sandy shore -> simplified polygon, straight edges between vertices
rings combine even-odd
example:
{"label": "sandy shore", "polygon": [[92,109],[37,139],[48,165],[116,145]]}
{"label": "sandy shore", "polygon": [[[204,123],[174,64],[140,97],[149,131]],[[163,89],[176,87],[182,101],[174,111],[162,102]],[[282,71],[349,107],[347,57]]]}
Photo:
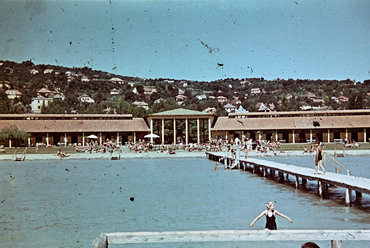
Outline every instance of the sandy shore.
{"label": "sandy shore", "polygon": [[[151,152],[140,153],[130,152],[124,152],[120,154],[120,159],[127,159],[134,158],[138,159],[157,158],[205,158],[206,156],[205,151],[199,152],[176,151],[176,154],[169,155],[167,152],[161,153],[156,152]],[[301,151],[295,151],[277,152],[276,155],[272,152],[268,152],[262,156],[260,152],[250,151],[248,154],[249,157],[253,157],[257,158],[279,156],[302,156],[306,157],[315,156],[314,152],[311,154],[307,153],[305,154]],[[83,153],[72,153],[69,157],[63,158],[63,160],[78,159],[96,159],[109,160],[112,156],[108,153]],[[26,154],[25,160],[60,160],[60,158],[54,154]],[[345,156],[370,156],[370,150],[345,150]],[[0,154],[0,160],[5,161],[14,161],[14,154]],[[334,155],[335,151],[326,150],[327,154]],[[24,154],[17,154],[17,157],[22,157]],[[241,151],[241,157],[244,157],[244,153]],[[343,151],[337,151],[337,153],[343,153]],[[114,154],[115,157],[119,154]]]}

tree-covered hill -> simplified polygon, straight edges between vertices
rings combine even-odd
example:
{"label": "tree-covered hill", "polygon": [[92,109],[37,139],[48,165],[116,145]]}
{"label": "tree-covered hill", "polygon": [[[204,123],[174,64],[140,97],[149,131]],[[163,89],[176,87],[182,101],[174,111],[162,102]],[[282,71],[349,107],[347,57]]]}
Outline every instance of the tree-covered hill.
{"label": "tree-covered hill", "polygon": [[[40,113],[131,113],[135,116],[143,116],[148,114],[181,107],[200,111],[209,108],[215,108],[218,115],[227,115],[223,105],[229,103],[238,108],[240,106],[249,111],[263,110],[260,105],[272,110],[282,111],[318,109],[355,109],[370,108],[370,79],[363,82],[356,82],[348,79],[340,81],[336,80],[279,79],[269,80],[262,78],[225,79],[209,82],[204,82],[170,79],[166,78],[148,79],[118,75],[92,69],[87,67],[79,68],[70,68],[52,65],[36,65],[29,61],[19,63],[8,61],[0,61],[0,113],[31,113],[31,101],[40,94],[40,90],[45,88],[53,92],[52,96],[61,95],[62,99],[57,97],[42,106]],[[95,103],[83,102],[79,97],[85,94],[92,98]],[[9,99],[11,90],[17,90],[21,94],[13,99]],[[137,102],[145,102],[148,106],[148,110],[138,106]],[[226,97],[227,101],[219,104],[217,97]]]}

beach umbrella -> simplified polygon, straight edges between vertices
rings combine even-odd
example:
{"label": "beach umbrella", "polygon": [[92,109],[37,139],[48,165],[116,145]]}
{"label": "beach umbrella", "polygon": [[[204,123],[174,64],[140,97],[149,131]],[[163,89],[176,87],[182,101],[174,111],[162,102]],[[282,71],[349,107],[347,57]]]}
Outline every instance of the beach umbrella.
{"label": "beach umbrella", "polygon": [[92,134],[92,135],[87,136],[87,138],[92,139],[97,139],[98,137],[97,136]]}
{"label": "beach umbrella", "polygon": [[145,138],[158,138],[161,136],[154,134],[148,134],[143,137]]}

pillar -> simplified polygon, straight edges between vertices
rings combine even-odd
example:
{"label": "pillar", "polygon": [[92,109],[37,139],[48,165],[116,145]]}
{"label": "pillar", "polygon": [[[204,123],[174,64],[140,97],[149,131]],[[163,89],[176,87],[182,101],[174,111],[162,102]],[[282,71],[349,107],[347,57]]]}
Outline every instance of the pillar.
{"label": "pillar", "polygon": [[312,129],[310,129],[310,139],[312,143],[313,136]]}
{"label": "pillar", "polygon": [[292,133],[293,140],[293,144],[295,144],[295,130],[293,130],[293,135]]}
{"label": "pillar", "polygon": [[100,145],[99,143],[100,147],[103,143],[102,137],[102,133],[100,131],[99,136]]}
{"label": "pillar", "polygon": [[9,140],[9,148],[13,147],[12,146],[12,142],[13,141]]}
{"label": "pillar", "polygon": [[197,119],[197,143],[199,146],[200,142],[200,121],[198,117]]}
{"label": "pillar", "polygon": [[364,133],[364,142],[367,142],[366,132],[366,128],[365,127],[363,131]]}
{"label": "pillar", "polygon": [[348,140],[348,129],[346,129],[345,132],[345,136]]}
{"label": "pillar", "polygon": [[46,142],[47,148],[49,145],[49,133],[47,133]]}
{"label": "pillar", "polygon": [[186,121],[185,125],[186,131],[185,129],[186,142],[186,146],[188,146],[188,120],[186,117],[185,123]]}
{"label": "pillar", "polygon": [[28,137],[28,146],[31,146],[31,139],[32,138]]}
{"label": "pillar", "polygon": [[68,141],[67,134],[68,133],[65,133],[64,140],[65,146],[67,146]]}
{"label": "pillar", "polygon": [[209,142],[212,138],[211,133],[211,120],[212,119],[208,118],[208,134]]}
{"label": "pillar", "polygon": [[136,132],[134,132],[133,134],[134,138],[133,136],[134,141],[133,139],[134,144],[136,144]]}
{"label": "pillar", "polygon": [[327,140],[328,138],[327,142],[330,143],[330,129],[328,129],[328,135]]}
{"label": "pillar", "polygon": [[120,140],[119,139],[119,132],[117,132],[117,134],[116,145],[119,145]]}
{"label": "pillar", "polygon": [[173,135],[174,139],[173,137],[174,141],[175,142],[173,142],[175,146],[177,142],[176,141],[176,119],[174,119],[173,122],[173,133],[174,137]]}
{"label": "pillar", "polygon": [[83,131],[82,136],[82,146],[85,146],[85,135]]}
{"label": "pillar", "polygon": [[163,145],[165,142],[164,131],[165,127],[164,129],[165,123],[165,121],[163,117],[161,123],[162,136],[161,134],[162,137],[161,137]]}
{"label": "pillar", "polygon": [[[151,119],[150,122],[150,133],[153,134],[153,119]],[[153,137],[150,138],[150,143],[154,144],[153,143]],[[136,140],[136,138],[133,139]],[[133,142],[136,143],[136,141]],[[135,135],[136,137],[136,132]]]}

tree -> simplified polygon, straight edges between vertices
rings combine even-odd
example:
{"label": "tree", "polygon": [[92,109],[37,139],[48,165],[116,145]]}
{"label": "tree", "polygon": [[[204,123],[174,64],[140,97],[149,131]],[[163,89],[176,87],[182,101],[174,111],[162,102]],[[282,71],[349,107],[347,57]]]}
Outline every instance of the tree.
{"label": "tree", "polygon": [[11,140],[15,142],[16,146],[17,146],[21,143],[26,141],[30,136],[30,134],[22,130],[18,129],[18,127],[14,125],[6,128],[3,128],[0,133],[0,140],[3,141],[7,141]]}
{"label": "tree", "polygon": [[41,113],[44,114],[66,114],[64,113],[68,112],[66,107],[63,107],[62,104],[57,101],[54,100],[46,106],[43,105],[41,109]]}
{"label": "tree", "polygon": [[349,103],[348,108],[351,109],[363,109],[363,105],[364,101],[363,95],[358,93],[354,93],[356,94],[352,94],[349,99]]}

